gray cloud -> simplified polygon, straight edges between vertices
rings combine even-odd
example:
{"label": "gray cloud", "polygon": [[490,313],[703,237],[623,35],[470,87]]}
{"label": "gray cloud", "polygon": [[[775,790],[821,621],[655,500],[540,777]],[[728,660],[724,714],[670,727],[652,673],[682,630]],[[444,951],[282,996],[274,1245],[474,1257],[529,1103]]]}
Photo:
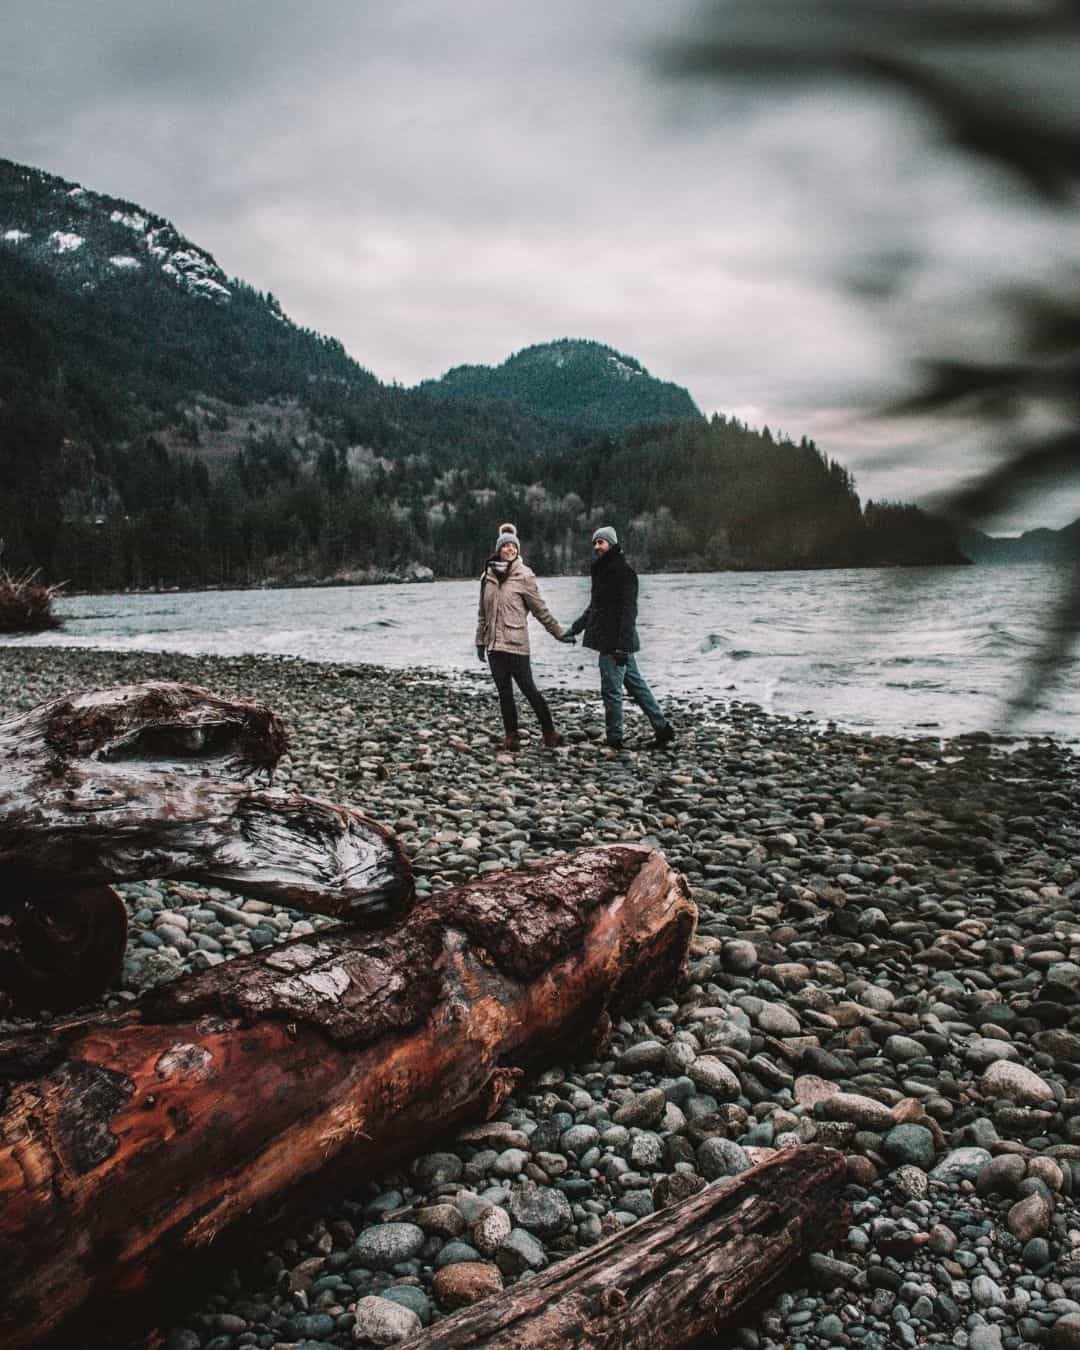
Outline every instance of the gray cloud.
{"label": "gray cloud", "polygon": [[[11,121],[4,153],[160,211],[214,255],[226,270],[276,294],[296,321],[333,335],[378,376],[410,384],[462,362],[497,363],[521,346],[562,336],[592,336],[639,357],[654,374],[686,385],[700,405],[798,436],[807,434],[854,471],[863,496],[924,499],[993,452],[950,430],[858,421],[851,413],[909,388],[909,359],[949,324],[976,347],[998,331],[983,298],[990,282],[1015,274],[1018,257],[1047,272],[1075,246],[1057,220],[1015,208],[996,181],[928,146],[925,127],[911,109],[818,92],[754,101],[732,88],[709,92],[659,79],[654,58],[663,43],[688,31],[698,8],[690,0],[517,6],[494,0],[402,0],[392,5],[194,0],[159,10],[133,0],[41,0],[19,12],[0,64]],[[1077,504],[1041,502],[1002,524],[1066,523]],[[893,287],[868,306],[840,281],[888,276]],[[913,262],[896,274],[896,256]]]}

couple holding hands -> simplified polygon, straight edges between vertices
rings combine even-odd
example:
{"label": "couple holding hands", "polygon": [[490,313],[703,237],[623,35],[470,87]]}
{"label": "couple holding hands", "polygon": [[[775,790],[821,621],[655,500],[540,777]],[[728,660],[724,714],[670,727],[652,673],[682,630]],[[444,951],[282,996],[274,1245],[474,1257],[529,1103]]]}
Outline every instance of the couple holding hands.
{"label": "couple holding hands", "polygon": [[623,688],[642,709],[654,729],[654,746],[663,746],[674,740],[674,732],[639,670],[634,654],[640,646],[636,630],[638,580],[635,572],[621,551],[615,529],[602,525],[592,536],[591,599],[585,611],[566,629],[558,623],[541,597],[534,572],[524,563],[515,526],[501,525],[493,554],[487,561],[481,581],[476,646],[479,659],[487,662],[498,692],[505,733],[500,749],[520,749],[517,709],[512,686],[515,682],[537,716],[546,748],[561,746],[564,739],[555,729],[549,706],[535,684],[531,671],[528,620],[530,612],[559,641],[574,645],[578,633],[584,632],[583,645],[598,652],[607,746],[620,750],[623,745]]}

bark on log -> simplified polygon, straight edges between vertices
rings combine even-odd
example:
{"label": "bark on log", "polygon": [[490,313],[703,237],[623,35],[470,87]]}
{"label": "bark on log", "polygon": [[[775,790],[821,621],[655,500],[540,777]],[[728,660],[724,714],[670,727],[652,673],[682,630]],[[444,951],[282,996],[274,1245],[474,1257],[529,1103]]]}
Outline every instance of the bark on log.
{"label": "bark on log", "polygon": [[381,935],[340,928],[235,961],[160,990],[132,1013],[78,1020],[0,1045],[0,1080],[9,1082],[0,1115],[0,1339],[7,1350],[40,1345],[78,1314],[82,1328],[92,1314],[99,1345],[110,1320],[138,1313],[139,1300],[178,1282],[177,1266],[206,1251],[218,1234],[299,1186],[310,1199],[320,1174],[372,1175],[463,1119],[494,1113],[525,1066],[574,1051],[606,1017],[607,1010],[668,988],[684,961],[697,914],[684,883],[657,851],[616,845],[518,870],[492,873],[424,901],[397,930]]}
{"label": "bark on log", "polygon": [[465,1350],[475,1347],[499,1347],[503,1350],[564,1350],[568,1346],[586,1346],[593,1350],[672,1350],[741,1323],[753,1305],[773,1291],[793,1265],[815,1248],[831,1245],[843,1232],[845,1163],[843,1154],[816,1144],[790,1148],[737,1177],[716,1182],[686,1200],[662,1210],[506,1293],[454,1314],[408,1341],[409,1350]]}
{"label": "bark on log", "polygon": [[110,881],[176,877],[223,885],[242,893],[371,926],[391,922],[407,908],[413,892],[410,864],[392,833],[360,812],[297,794],[254,788],[244,779],[258,770],[271,771],[287,746],[283,724],[275,714],[252,701],[223,699],[195,686],[150,681],[65,698],[0,724],[0,882],[13,893],[46,895]]}

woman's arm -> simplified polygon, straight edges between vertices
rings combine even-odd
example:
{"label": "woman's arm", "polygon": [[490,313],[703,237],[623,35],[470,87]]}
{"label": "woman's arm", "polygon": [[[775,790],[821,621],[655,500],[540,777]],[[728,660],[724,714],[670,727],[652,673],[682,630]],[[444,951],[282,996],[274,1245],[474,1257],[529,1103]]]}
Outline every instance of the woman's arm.
{"label": "woman's arm", "polygon": [[527,582],[522,593],[526,607],[539,621],[553,637],[560,640],[568,635],[568,631],[557,621],[542,598],[535,577],[530,577]]}
{"label": "woman's arm", "polygon": [[475,640],[475,644],[479,650],[486,645],[486,616],[484,598],[485,577],[481,577],[478,607],[478,619]]}

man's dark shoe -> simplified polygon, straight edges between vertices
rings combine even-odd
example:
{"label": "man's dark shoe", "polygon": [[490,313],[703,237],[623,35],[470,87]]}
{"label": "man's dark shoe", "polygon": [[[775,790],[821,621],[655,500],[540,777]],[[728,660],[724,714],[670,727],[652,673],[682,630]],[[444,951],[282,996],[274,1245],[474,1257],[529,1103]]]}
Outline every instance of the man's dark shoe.
{"label": "man's dark shoe", "polygon": [[654,747],[659,748],[670,744],[675,738],[675,732],[670,723],[668,723],[656,730],[653,742]]}
{"label": "man's dark shoe", "polygon": [[498,744],[498,749],[505,751],[516,751],[521,748],[521,744],[519,736],[515,735],[508,735]]}
{"label": "man's dark shoe", "polygon": [[543,743],[546,748],[553,749],[562,746],[565,742],[565,738],[554,730],[552,731],[543,733]]}
{"label": "man's dark shoe", "polygon": [[624,743],[622,739],[614,739],[608,738],[605,743],[608,747],[616,750],[620,750],[624,748]]}

